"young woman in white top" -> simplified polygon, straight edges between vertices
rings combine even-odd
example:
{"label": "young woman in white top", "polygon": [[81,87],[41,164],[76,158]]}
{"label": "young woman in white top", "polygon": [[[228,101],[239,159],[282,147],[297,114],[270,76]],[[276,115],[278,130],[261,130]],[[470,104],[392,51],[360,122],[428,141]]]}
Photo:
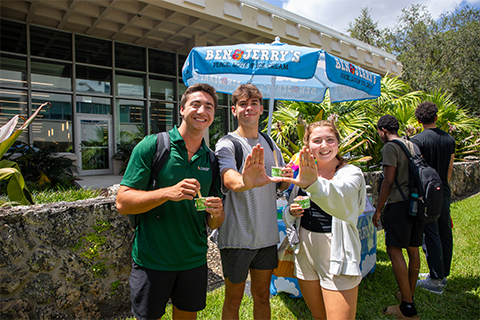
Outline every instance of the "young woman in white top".
{"label": "young woman in white top", "polygon": [[[299,164],[299,175],[294,179],[284,178],[284,181],[296,184],[291,194],[289,210],[285,212],[284,219],[287,227],[295,226],[299,234],[299,243],[295,250],[295,274],[299,281],[300,288],[307,304],[315,319],[354,319],[356,314],[358,287],[361,280],[360,260],[361,246],[357,226],[358,217],[365,209],[366,189],[362,171],[357,167],[347,164],[345,159],[339,156],[339,134],[332,122],[320,121],[311,124],[307,127],[304,139],[304,148],[300,151]],[[311,207],[305,210],[292,201],[298,195],[310,196]]]}

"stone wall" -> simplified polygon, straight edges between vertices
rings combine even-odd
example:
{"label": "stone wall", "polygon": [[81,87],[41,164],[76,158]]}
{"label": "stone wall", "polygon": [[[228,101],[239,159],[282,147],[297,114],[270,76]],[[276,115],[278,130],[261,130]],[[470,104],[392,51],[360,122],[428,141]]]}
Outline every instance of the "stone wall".
{"label": "stone wall", "polygon": [[[451,180],[449,184],[452,192],[452,200],[455,201],[471,195],[477,192],[480,192],[480,161],[470,161],[468,162],[464,162],[454,163],[454,165]],[[381,171],[365,173],[366,184],[371,186],[371,188],[368,192],[372,195],[372,203],[375,205],[378,199],[378,191],[380,184],[380,179],[382,175]]]}
{"label": "stone wall", "polygon": [[[119,215],[115,205],[115,195],[109,197],[80,201],[8,208],[0,208],[0,319],[114,319],[130,309],[130,301],[128,279],[131,268],[131,246],[132,230],[127,217]],[[480,190],[480,161],[455,164],[451,185],[454,199],[458,199]],[[211,244],[208,255],[209,265],[209,281],[216,284],[221,283],[222,279],[217,250]],[[367,184],[371,185],[374,204],[377,198],[379,172],[365,174]]]}
{"label": "stone wall", "polygon": [[133,233],[127,218],[119,215],[115,207],[115,197],[108,197],[81,201],[17,207],[0,210],[0,319],[99,319],[118,314],[130,308],[130,298],[128,278],[131,268],[131,239]]}

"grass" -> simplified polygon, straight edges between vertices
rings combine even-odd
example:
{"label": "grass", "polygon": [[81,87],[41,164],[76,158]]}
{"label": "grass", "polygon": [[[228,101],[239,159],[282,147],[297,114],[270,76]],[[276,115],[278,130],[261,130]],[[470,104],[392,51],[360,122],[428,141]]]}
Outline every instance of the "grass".
{"label": "grass", "polygon": [[[452,204],[451,213],[454,224],[453,232],[454,240],[454,249],[451,274],[442,296],[417,288],[415,292],[416,307],[422,319],[480,319],[480,313],[480,248],[479,244],[480,234],[480,194],[470,198]],[[378,231],[377,260],[375,271],[364,278],[360,285],[356,319],[397,319],[393,316],[386,316],[381,313],[382,307],[397,304],[395,296],[398,289],[389,258],[385,247],[383,231]],[[290,298],[288,294],[282,293],[271,298],[272,319],[313,319],[303,299]],[[221,287],[207,294],[207,308],[198,314],[198,319],[220,319],[223,302],[224,287]],[[253,309],[253,299],[245,295],[240,310],[241,319],[252,319]],[[421,272],[428,272],[425,255],[421,252]],[[163,319],[171,319],[171,306],[169,306]],[[135,318],[126,318],[130,320]]]}
{"label": "grass", "polygon": [[[76,189],[74,187],[70,188],[62,188],[53,190],[37,191],[32,191],[32,197],[35,203],[36,204],[40,204],[53,203],[63,201],[68,201],[68,202],[87,199],[94,198],[98,197],[102,195],[102,190],[82,189]],[[0,206],[7,206],[10,200],[5,194],[0,197]]]}

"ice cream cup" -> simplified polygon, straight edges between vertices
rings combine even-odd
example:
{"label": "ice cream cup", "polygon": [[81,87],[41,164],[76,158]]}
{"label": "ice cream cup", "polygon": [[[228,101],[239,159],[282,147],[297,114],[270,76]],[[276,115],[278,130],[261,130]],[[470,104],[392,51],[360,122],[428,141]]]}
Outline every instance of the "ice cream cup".
{"label": "ice cream cup", "polygon": [[282,177],[282,167],[272,167],[271,170],[271,176],[274,177]]}
{"label": "ice cream cup", "polygon": [[306,209],[310,207],[310,198],[307,196],[297,196],[294,200],[294,202],[302,207],[302,209]]}
{"label": "ice cream cup", "polygon": [[202,197],[198,198],[195,198],[195,202],[196,210],[199,211],[205,211],[206,209],[205,200],[206,202],[206,197]]}

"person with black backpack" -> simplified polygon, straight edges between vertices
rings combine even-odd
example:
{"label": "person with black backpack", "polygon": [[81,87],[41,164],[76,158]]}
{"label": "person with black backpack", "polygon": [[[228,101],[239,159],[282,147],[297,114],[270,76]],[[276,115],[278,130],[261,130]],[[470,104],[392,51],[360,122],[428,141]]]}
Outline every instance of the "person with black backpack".
{"label": "person with black backpack", "polygon": [[[168,132],[169,139],[160,145],[156,139],[163,139],[165,135],[152,134],[147,136],[134,148],[119,190],[116,203],[119,213],[138,216],[132,246],[132,271],[129,279],[132,305],[132,312],[137,319],[159,319],[164,315],[167,302],[171,299],[173,306],[173,319],[193,319],[197,317],[197,312],[205,308],[207,287],[207,225],[212,229],[218,228],[223,222],[225,216],[221,197],[207,197],[205,211],[196,210],[194,198],[198,195],[210,196],[211,190],[220,191],[220,179],[216,179],[212,173],[211,151],[203,139],[205,133],[213,122],[218,99],[215,90],[212,86],[200,83],[187,88],[181,99],[180,112],[182,119],[180,126],[176,126]],[[157,174],[152,174],[156,166],[156,153],[167,154],[168,157]],[[211,189],[212,184],[216,184],[216,188]]]}
{"label": "person with black backpack", "polygon": [[430,272],[426,274],[419,275],[425,278],[417,281],[417,285],[429,291],[440,294],[443,293],[443,289],[447,282],[447,278],[450,271],[453,249],[453,244],[452,227],[450,214],[451,192],[449,185],[449,181],[452,173],[455,153],[455,139],[448,133],[436,127],[438,107],[433,102],[423,102],[416,108],[415,115],[417,119],[422,125],[424,130],[416,136],[412,137],[411,141],[418,146],[426,162],[437,171],[441,179],[443,186],[443,200],[441,203],[441,211],[440,216],[437,220],[424,224],[424,242],[422,247],[425,253]]}
{"label": "person with black backpack", "polygon": [[[420,267],[420,260],[419,249],[423,241],[423,224],[417,217],[410,214],[410,201],[404,201],[402,194],[410,194],[409,179],[409,160],[400,146],[392,142],[394,140],[405,145],[411,154],[420,154],[419,148],[409,141],[402,139],[398,136],[399,123],[397,119],[390,115],[384,115],[377,121],[377,131],[381,140],[385,144],[382,150],[384,178],[380,188],[379,197],[372,220],[373,224],[378,228],[382,225],[385,231],[385,242],[400,292],[397,296],[401,303],[384,308],[382,313],[395,315],[400,319],[419,319],[413,298]],[[402,249],[406,249],[409,259],[408,268],[403,255]],[[382,215],[382,209],[388,198],[388,202]]]}
{"label": "person with black backpack", "polygon": [[[217,241],[220,252],[225,282],[225,297],[222,314],[222,319],[238,319],[241,302],[244,295],[244,290],[249,271],[251,279],[251,291],[255,306],[253,319],[269,319],[271,315],[269,298],[272,270],[277,267],[277,245],[279,241],[276,208],[276,195],[277,187],[284,191],[290,184],[286,182],[282,183],[282,177],[271,177],[271,168],[277,166],[284,167],[284,161],[279,148],[269,136],[258,131],[260,117],[263,111],[262,94],[255,85],[248,84],[238,86],[232,97],[232,112],[238,122],[238,128],[220,139],[216,145],[216,154],[219,160],[221,176],[225,189],[224,203],[225,211],[225,221],[219,229]],[[284,169],[283,176],[293,177],[293,171],[291,167]]]}

